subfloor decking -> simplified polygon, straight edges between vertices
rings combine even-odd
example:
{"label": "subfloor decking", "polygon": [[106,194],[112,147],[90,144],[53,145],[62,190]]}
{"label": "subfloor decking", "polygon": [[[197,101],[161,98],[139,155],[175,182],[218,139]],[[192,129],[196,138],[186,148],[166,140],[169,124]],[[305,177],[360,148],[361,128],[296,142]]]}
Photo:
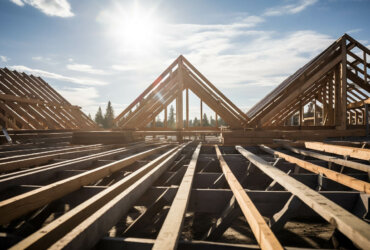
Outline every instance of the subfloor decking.
{"label": "subfloor decking", "polygon": [[[194,141],[181,143],[155,142],[139,142],[122,145],[71,145],[67,143],[40,143],[24,148],[17,146],[2,146],[0,164],[16,167],[1,169],[0,182],[0,248],[24,249],[64,248],[79,249],[84,248],[107,249],[148,249],[154,247],[160,249],[266,249],[270,247],[327,249],[342,247],[347,248],[365,248],[370,241],[369,210],[369,151],[365,137],[363,143],[336,141],[330,142],[336,150],[327,153],[321,145],[305,143],[295,144],[285,141],[278,141],[273,148],[258,146],[249,147],[219,146]],[[267,228],[260,223],[255,224],[260,215]],[[268,236],[260,237],[264,231]],[[14,162],[23,163],[18,167]]]}

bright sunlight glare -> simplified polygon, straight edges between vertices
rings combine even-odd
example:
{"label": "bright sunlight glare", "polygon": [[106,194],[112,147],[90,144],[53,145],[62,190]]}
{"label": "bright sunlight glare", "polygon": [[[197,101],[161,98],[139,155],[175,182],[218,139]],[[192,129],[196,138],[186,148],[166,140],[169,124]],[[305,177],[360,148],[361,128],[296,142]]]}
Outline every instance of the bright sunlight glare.
{"label": "bright sunlight glare", "polygon": [[117,4],[115,9],[109,13],[105,13],[100,17],[106,25],[106,30],[109,36],[116,44],[117,48],[126,52],[144,53],[150,49],[154,48],[159,35],[160,21],[155,14],[155,9],[143,9],[136,1],[133,6],[127,7]]}

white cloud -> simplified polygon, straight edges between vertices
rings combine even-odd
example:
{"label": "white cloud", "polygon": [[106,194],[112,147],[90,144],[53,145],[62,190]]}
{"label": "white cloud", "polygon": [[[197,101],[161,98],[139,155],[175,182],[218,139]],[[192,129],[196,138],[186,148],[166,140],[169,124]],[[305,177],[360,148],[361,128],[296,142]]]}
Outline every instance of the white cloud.
{"label": "white cloud", "polygon": [[22,0],[10,0],[10,1],[19,6],[24,6],[24,2],[23,4]]}
{"label": "white cloud", "polygon": [[100,75],[104,75],[108,74],[108,73],[102,70],[93,68],[91,65],[81,64],[68,64],[67,67],[67,69],[71,70],[76,71],[93,74]]}
{"label": "white cloud", "polygon": [[318,1],[316,0],[300,0],[295,3],[290,4],[281,6],[274,7],[272,8],[268,8],[264,13],[265,16],[278,16],[288,14],[296,14],[302,11],[308,7],[316,3]]}
{"label": "white cloud", "polygon": [[[334,40],[331,37],[314,31],[306,30],[283,34],[278,34],[272,31],[267,31],[245,28],[244,21],[243,22],[223,25],[208,25],[174,24],[166,29],[167,33],[163,42],[170,51],[180,51],[204,74],[219,87],[230,88],[243,87],[252,85],[267,86],[275,86],[324,49]],[[172,55],[175,57],[179,55]]]}
{"label": "white cloud", "polygon": [[74,15],[71,10],[71,6],[67,0],[9,0],[19,6],[23,6],[26,4],[34,7],[38,9],[44,13],[45,14],[51,16],[66,17],[70,17],[74,16]]}
{"label": "white cloud", "polygon": [[43,62],[47,61],[51,61],[51,58],[40,56],[34,56],[33,55],[32,60],[37,61],[45,61]]}
{"label": "white cloud", "polygon": [[345,32],[346,33],[351,35],[354,34],[361,32],[363,30],[360,28],[355,28],[357,29],[352,29]]}
{"label": "white cloud", "polygon": [[1,55],[0,56],[0,60],[1,62],[5,62],[5,63],[9,61],[9,58],[5,56]]}
{"label": "white cloud", "polygon": [[95,114],[91,112],[96,112],[95,108],[96,104],[96,100],[95,99],[99,97],[98,92],[94,87],[79,87],[77,88],[56,88],[57,91],[71,103],[74,105],[82,106],[84,112],[93,114]]}
{"label": "white cloud", "polygon": [[11,66],[8,68],[15,70],[28,73],[47,78],[55,79],[67,82],[69,82],[84,85],[106,85],[109,83],[95,79],[73,77],[65,76],[58,74],[42,70],[36,69],[32,69],[28,67],[21,65],[14,65],[16,66]]}
{"label": "white cloud", "polygon": [[120,71],[131,71],[136,69],[135,67],[127,65],[121,65],[115,64],[117,65],[113,65],[111,66],[113,70]]}

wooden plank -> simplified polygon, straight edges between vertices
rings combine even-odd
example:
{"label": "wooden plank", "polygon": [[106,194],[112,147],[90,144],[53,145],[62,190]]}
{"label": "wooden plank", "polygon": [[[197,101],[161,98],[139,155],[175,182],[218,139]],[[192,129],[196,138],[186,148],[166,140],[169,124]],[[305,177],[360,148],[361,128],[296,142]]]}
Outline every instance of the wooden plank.
{"label": "wooden plank", "polygon": [[181,145],[161,155],[127,177],[123,179],[99,193],[62,216],[61,217],[42,228],[13,247],[13,249],[46,249],[69,232],[76,226],[87,218],[116,196],[125,190],[131,185],[142,177],[163,161],[167,159],[170,155],[183,149],[185,145]]}
{"label": "wooden plank", "polygon": [[189,128],[189,90],[190,89],[186,88],[186,127]]}
{"label": "wooden plank", "polygon": [[78,168],[83,169],[89,166],[93,161],[101,159],[111,158],[118,155],[125,153],[133,152],[143,145],[138,145],[136,146],[128,147],[124,147],[116,149],[110,150],[106,147],[102,150],[106,150],[106,151],[76,158],[46,165],[32,168],[2,175],[0,177],[0,190],[4,190],[18,185],[34,183],[41,181],[45,181],[59,171]]}
{"label": "wooden plank", "polygon": [[191,190],[198,159],[200,153],[201,147],[201,143],[199,143],[197,147],[192,156],[192,158],[185,173],[172,204],[165,220],[162,226],[152,249],[158,250],[171,249],[176,249],[181,232],[186,210],[189,202]]}
{"label": "wooden plank", "polygon": [[221,168],[226,179],[248,223],[251,228],[254,235],[258,243],[262,249],[284,249],[280,243],[265,221],[264,219],[237,179],[227,164],[222,155],[217,145],[215,145],[216,154],[218,158]]}
{"label": "wooden plank", "polygon": [[16,170],[23,168],[29,168],[27,167],[37,166],[48,163],[50,161],[54,159],[58,159],[70,155],[74,156],[73,155],[80,152],[92,153],[100,149],[96,148],[95,150],[92,148],[76,150],[79,148],[77,148],[73,150],[69,150],[66,152],[57,152],[39,156],[32,156],[28,158],[18,159],[10,161],[4,162],[0,162],[0,173],[3,173]]}
{"label": "wooden plank", "polygon": [[319,174],[325,175],[327,178],[358,191],[363,192],[370,194],[370,183],[354,178],[320,166],[294,157],[270,148],[261,144],[260,148],[264,151],[284,159],[289,162],[297,165],[309,171]]}
{"label": "wooden plank", "polygon": [[110,229],[122,218],[137,201],[151,186],[168,168],[179,155],[181,151],[181,148],[173,153],[157,166],[131,185],[125,190],[117,195],[102,207],[87,218],[61,239],[51,246],[51,249],[71,248],[78,249],[91,249],[106,233]]}
{"label": "wooden plank", "polygon": [[307,205],[312,208],[315,212],[321,216],[327,221],[333,225],[341,232],[354,242],[356,246],[366,249],[370,244],[370,225],[365,222],[322,195],[306,186],[272,165],[250,152],[240,146],[236,146],[236,149],[253,164],[270,177],[278,182],[282,186],[295,195]]}
{"label": "wooden plank", "polygon": [[283,142],[283,146],[293,152],[306,156],[312,157],[330,162],[332,162],[336,164],[352,168],[358,170],[370,173],[370,166],[368,165],[352,161],[346,160],[331,156],[320,154],[316,152],[301,149],[293,147]]}
{"label": "wooden plank", "polygon": [[306,148],[335,154],[339,155],[348,156],[355,158],[356,158],[369,161],[370,159],[370,149],[358,148],[346,146],[334,145],[326,143],[318,142],[317,142],[308,141],[304,142]]}
{"label": "wooden plank", "polygon": [[80,174],[42,187],[42,188],[37,189],[0,202],[0,214],[5,216],[0,216],[0,224],[5,224],[16,218],[59,198],[67,194],[77,190],[83,186],[89,184],[124,168],[138,160],[158,152],[169,146],[165,145],[136,154],[117,161]]}
{"label": "wooden plank", "polygon": [[46,155],[52,153],[58,153],[71,151],[81,149],[85,149],[99,147],[102,145],[100,144],[94,144],[96,145],[78,146],[69,146],[62,148],[60,148],[49,150],[46,148],[42,151],[41,152],[37,152],[22,154],[13,155],[0,158],[0,163],[10,161],[17,159],[21,159],[39,156]]}

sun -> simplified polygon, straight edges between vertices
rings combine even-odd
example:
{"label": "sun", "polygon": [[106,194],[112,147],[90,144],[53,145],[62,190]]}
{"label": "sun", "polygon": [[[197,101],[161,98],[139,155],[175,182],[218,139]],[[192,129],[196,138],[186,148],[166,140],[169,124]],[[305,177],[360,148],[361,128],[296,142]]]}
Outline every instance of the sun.
{"label": "sun", "polygon": [[155,14],[155,8],[147,9],[142,7],[136,2],[131,6],[126,6],[116,5],[114,9],[109,13],[105,13],[104,19],[106,24],[106,30],[109,36],[115,43],[118,49],[131,52],[140,52],[144,53],[154,47],[158,39],[158,35],[160,31],[160,19]]}

